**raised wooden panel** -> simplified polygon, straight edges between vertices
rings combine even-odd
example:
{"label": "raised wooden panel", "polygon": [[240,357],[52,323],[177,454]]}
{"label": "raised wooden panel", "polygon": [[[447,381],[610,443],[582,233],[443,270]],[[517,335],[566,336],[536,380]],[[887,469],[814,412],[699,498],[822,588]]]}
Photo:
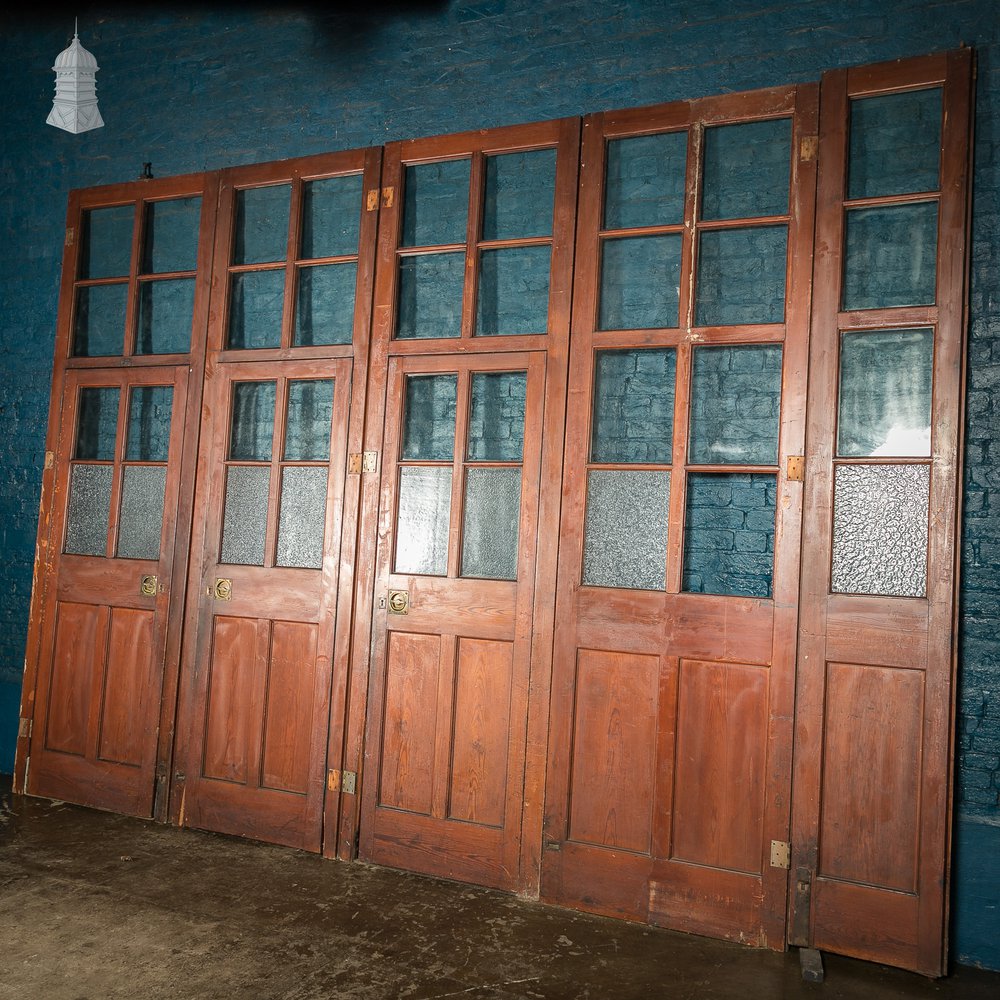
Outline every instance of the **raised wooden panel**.
{"label": "raised wooden panel", "polygon": [[115,608],[111,612],[104,682],[98,754],[101,759],[139,767],[150,735],[146,728],[152,716],[149,711],[152,700],[158,693],[152,690],[154,668],[153,657],[153,615],[151,611]]}
{"label": "raised wooden panel", "polygon": [[64,602],[58,604],[45,743],[46,749],[81,755],[85,754],[87,749],[88,722],[95,675],[99,676],[103,664],[108,608],[93,605]]}

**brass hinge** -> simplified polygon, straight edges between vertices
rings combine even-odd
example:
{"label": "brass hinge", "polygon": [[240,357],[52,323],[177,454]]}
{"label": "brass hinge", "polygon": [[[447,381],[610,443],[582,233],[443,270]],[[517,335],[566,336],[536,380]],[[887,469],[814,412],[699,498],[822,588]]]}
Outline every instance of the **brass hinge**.
{"label": "brass hinge", "polygon": [[366,198],[366,210],[370,212],[377,210],[379,199],[379,190],[376,188],[368,191]]}
{"label": "brass hinge", "polygon": [[787,842],[772,840],[770,852],[770,866],[774,868],[786,869],[790,869],[790,844]]}
{"label": "brass hinge", "polygon": [[65,246],[69,247],[74,245],[75,241],[75,227],[68,227],[66,231],[65,242]]}
{"label": "brass hinge", "polygon": [[393,207],[395,190],[394,187],[382,187],[382,208],[389,209]]}
{"label": "brass hinge", "polygon": [[51,451],[46,451],[44,461],[44,470],[51,470],[54,466],[54,453]]}
{"label": "brass hinge", "polygon": [[361,453],[350,453],[348,457],[348,474],[359,474],[363,472],[373,472],[377,471],[378,465],[378,451],[368,451]]}
{"label": "brass hinge", "polygon": [[328,774],[327,787],[329,791],[334,792],[339,790],[347,794],[355,794],[357,777],[356,772],[333,770],[329,770]]}
{"label": "brass hinge", "polygon": [[18,738],[28,738],[30,739],[32,731],[32,718],[20,718],[19,723]]}
{"label": "brass hinge", "polygon": [[818,152],[818,135],[810,135],[802,138],[800,142],[800,159],[807,162],[815,159]]}
{"label": "brass hinge", "polygon": [[797,456],[789,456],[787,462],[787,480],[800,482],[804,481],[804,475],[805,463],[804,456],[795,455]]}

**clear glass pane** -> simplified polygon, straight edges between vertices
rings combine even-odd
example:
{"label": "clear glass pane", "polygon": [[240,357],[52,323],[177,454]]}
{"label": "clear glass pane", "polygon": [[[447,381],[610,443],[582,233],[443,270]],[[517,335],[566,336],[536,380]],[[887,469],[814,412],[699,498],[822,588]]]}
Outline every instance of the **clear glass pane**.
{"label": "clear glass pane", "polygon": [[235,461],[256,461],[267,462],[271,460],[276,398],[276,382],[270,381],[238,383],[233,384],[232,405],[232,415],[229,458]]}
{"label": "clear glass pane", "polygon": [[469,192],[470,159],[454,160],[405,167],[402,246],[431,246],[466,242]]}
{"label": "clear glass pane", "polygon": [[173,386],[139,386],[131,388],[126,441],[126,461],[166,462],[168,458],[173,396]]}
{"label": "clear glass pane", "polygon": [[110,514],[110,502],[114,470],[112,465],[75,465],[71,468],[67,519],[66,538],[64,552],[71,554],[105,556],[107,551],[107,537]]}
{"label": "clear glass pane", "polygon": [[139,309],[135,353],[143,355],[186,353],[190,350],[190,341],[193,318],[195,283],[193,278],[141,282],[139,286]]}
{"label": "clear glass pane", "polygon": [[760,217],[786,214],[788,210],[788,196],[790,177],[791,119],[784,118],[706,128],[702,204],[702,218],[706,220]]}
{"label": "clear glass pane", "polygon": [[399,468],[399,498],[396,531],[395,572],[444,576],[447,572],[448,542],[450,519],[452,468],[448,466],[428,467],[404,467]]}
{"label": "clear glass pane", "polygon": [[288,233],[291,186],[286,184],[240,190],[236,192],[235,205],[234,239],[232,263],[238,265],[283,261],[286,257]]}
{"label": "clear glass pane", "polygon": [[683,590],[687,592],[766,598],[772,597],[776,495],[776,476],[768,474],[722,473],[691,473],[688,478],[688,490],[684,545]]}
{"label": "clear glass pane", "polygon": [[239,273],[232,276],[228,340],[227,346],[232,349],[276,348],[280,347],[285,274],[284,269]]}
{"label": "clear glass pane", "polygon": [[269,467],[253,466],[230,466],[227,471],[222,539],[220,559],[222,563],[263,566],[264,562],[270,471]]}
{"label": "clear glass pane", "polygon": [[545,149],[491,156],[486,157],[485,191],[482,238],[486,240],[551,236],[555,179],[556,149]]}
{"label": "clear glass pane", "polygon": [[284,469],[282,479],[276,565],[285,567],[322,568],[327,488],[327,469],[323,467],[289,467]]}
{"label": "clear glass pane", "polygon": [[937,202],[928,202],[885,207],[849,210],[847,214],[843,302],[845,310],[933,304],[935,299],[937,239]]}
{"label": "clear glass pane", "polygon": [[595,363],[591,461],[599,463],[640,463],[671,464],[676,358],[674,348],[598,351]]}
{"label": "clear glass pane", "polygon": [[201,206],[201,197],[195,197],[147,203],[146,209],[145,228],[141,273],[147,274],[192,271],[196,270]]}
{"label": "clear glass pane", "polygon": [[83,213],[79,268],[79,276],[81,280],[125,276],[129,274],[130,266],[135,207],[131,204],[90,210]]}
{"label": "clear glass pane", "polygon": [[591,470],[588,474],[588,483],[582,575],[584,585],[632,589],[665,590],[665,575],[670,487],[670,471],[610,470]]}
{"label": "clear glass pane", "polygon": [[461,572],[462,577],[505,580],[514,580],[517,576],[517,569],[521,484],[521,467],[469,467],[466,473]]}
{"label": "clear glass pane", "polygon": [[496,373],[475,373],[472,377],[471,398],[466,459],[470,461],[493,461],[518,462],[522,461],[527,376],[525,372],[500,372]]}
{"label": "clear glass pane", "polygon": [[74,457],[81,460],[112,461],[115,456],[115,444],[120,392],[117,387],[88,387],[80,389],[76,446]]}
{"label": "clear glass pane", "polygon": [[700,237],[696,297],[696,326],[735,325],[757,323],[781,323],[784,317],[787,230],[784,225],[701,232]]}
{"label": "clear glass pane", "polygon": [[123,476],[121,506],[119,518],[117,552],[118,558],[159,560],[166,480],[166,466],[156,466],[125,466]]}
{"label": "clear glass pane", "polygon": [[933,332],[930,328],[864,333],[844,333],[841,342],[839,398],[838,454],[847,457],[887,456],[892,457],[929,456],[931,452],[931,413],[933,370]]}
{"label": "clear glass pane", "polygon": [[460,336],[465,262],[465,255],[458,253],[433,254],[400,258],[399,265],[398,316],[396,338],[401,339],[428,338],[452,338]]}
{"label": "clear glass pane", "polygon": [[930,469],[925,465],[902,465],[894,466],[853,465],[837,467],[835,473],[833,545],[831,588],[833,592],[922,598],[926,591]]}
{"label": "clear glass pane", "polygon": [[688,461],[692,464],[727,464],[772,465],[777,464],[782,368],[782,349],[780,345],[701,346],[694,349],[691,400],[691,432]]}
{"label": "clear glass pane", "polygon": [[402,452],[402,458],[408,460],[449,461],[453,460],[457,398],[457,376],[452,374],[407,376],[406,381]]}
{"label": "clear glass pane", "polygon": [[351,343],[353,334],[357,263],[350,262],[299,268],[297,272],[298,281],[293,346],[310,346]]}
{"label": "clear glass pane", "polygon": [[78,288],[74,321],[73,342],[73,355],[77,357],[101,357],[122,355],[124,351],[125,321],[128,289],[126,283]]}
{"label": "clear glass pane", "polygon": [[480,268],[476,330],[476,336],[543,334],[547,331],[550,263],[550,249],[547,245],[483,251],[480,258]]}
{"label": "clear glass pane", "polygon": [[608,141],[605,180],[604,229],[618,229],[645,226],[678,224],[683,221],[687,140],[687,132],[673,132]]}
{"label": "clear glass pane", "polygon": [[311,181],[304,183],[301,258],[306,259],[356,254],[358,248],[363,180],[362,175],[357,174]]}
{"label": "clear glass pane", "polygon": [[667,328],[677,328],[678,320],[681,238],[678,234],[607,240],[602,244],[599,319],[599,330]]}
{"label": "clear glass pane", "polygon": [[287,416],[283,457],[287,461],[329,461],[334,391],[334,380],[303,380],[299,381],[289,381],[287,393]]}

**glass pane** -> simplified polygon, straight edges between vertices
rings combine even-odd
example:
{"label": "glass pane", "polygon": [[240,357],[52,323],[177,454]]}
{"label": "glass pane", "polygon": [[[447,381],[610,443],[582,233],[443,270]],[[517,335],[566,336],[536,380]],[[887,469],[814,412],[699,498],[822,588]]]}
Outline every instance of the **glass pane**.
{"label": "glass pane", "polygon": [[679,224],[683,221],[687,132],[673,132],[608,141],[605,182],[604,229],[618,229],[645,226]]}
{"label": "glass pane", "polygon": [[452,467],[406,467],[400,468],[395,560],[395,572],[446,576],[450,517]]}
{"label": "glass pane", "polygon": [[670,486],[670,471],[592,470],[588,473],[588,485],[583,560],[583,585],[634,589],[661,590],[665,589],[665,574]]}
{"label": "glass pane", "polygon": [[76,447],[74,457],[81,460],[112,461],[115,456],[115,443],[119,402],[119,389],[115,387],[89,387],[80,389]]}
{"label": "glass pane", "polygon": [[323,467],[290,467],[283,470],[278,531],[276,565],[285,567],[322,568],[327,488],[327,469]]}
{"label": "glass pane", "polygon": [[146,207],[145,231],[141,274],[192,271],[196,270],[201,206],[201,197],[178,199],[148,203]]}
{"label": "glass pane", "polygon": [[408,376],[406,379],[402,458],[408,460],[449,461],[453,460],[457,395],[457,376],[453,374]]}
{"label": "glass pane", "polygon": [[642,463],[671,464],[672,446],[676,353],[673,348],[598,351],[595,362],[591,461],[601,463]]}
{"label": "glass pane", "polygon": [[517,568],[521,483],[521,467],[469,467],[466,472],[465,498],[461,570],[461,576],[487,579],[514,580],[517,576]]}
{"label": "glass pane", "polygon": [[124,353],[125,320],[128,288],[126,284],[103,285],[77,289],[76,313],[74,321],[73,344],[73,356],[80,357],[117,356]]}
{"label": "glass pane", "polygon": [[139,310],[135,354],[154,354],[187,353],[190,349],[190,340],[193,317],[195,286],[194,279],[174,279],[151,282],[142,282],[139,286]]}
{"label": "glass pane", "polygon": [[234,274],[232,278],[228,341],[227,347],[234,349],[274,348],[280,346],[285,274],[284,270],[265,271]]}
{"label": "glass pane", "polygon": [[236,192],[233,254],[232,263],[238,265],[281,261],[286,259],[291,188],[288,184],[240,190]]}
{"label": "glass pane", "polygon": [[125,455],[127,461],[167,462],[173,397],[173,386],[138,386],[131,389]]}
{"label": "glass pane", "polygon": [[853,465],[836,467],[835,476],[834,517],[831,588],[833,592],[910,597],[924,597],[926,589],[930,469],[925,465],[877,466]]}
{"label": "glass pane", "polygon": [[308,346],[351,343],[353,334],[357,264],[352,262],[299,268],[297,272],[298,280],[293,346]]}
{"label": "glass pane", "polygon": [[848,197],[853,199],[935,190],[939,187],[939,167],[941,144],[941,88],[855,99],[851,103],[850,147]]}
{"label": "glass pane", "polygon": [[128,466],[124,468],[117,551],[118,558],[159,560],[160,546],[167,470],[165,466]]}
{"label": "glass pane", "polygon": [[130,268],[135,205],[126,205],[90,210],[83,213],[79,268],[79,276],[81,280],[128,276]]}
{"label": "glass pane", "polygon": [[399,279],[397,329],[396,335],[398,339],[459,337],[461,332],[461,316],[464,281],[465,255],[456,253],[402,257],[399,263]]}
{"label": "glass pane", "polygon": [[225,563],[262,566],[264,562],[270,471],[269,467],[230,466],[227,473],[223,527],[220,561]]}
{"label": "glass pane", "polygon": [[602,245],[599,326],[600,330],[666,328],[677,328],[678,320],[681,238],[678,234],[607,240]]}
{"label": "glass pane", "polygon": [[883,456],[929,456],[931,452],[931,412],[933,369],[933,333],[931,329],[906,330],[866,333],[844,333],[841,344],[838,439],[838,455],[852,457]]}
{"label": "glass pane", "polygon": [[785,226],[769,226],[704,232],[700,235],[696,300],[696,326],[709,326],[783,322],[784,312],[787,230]]}
{"label": "glass pane", "polygon": [[288,382],[287,417],[283,458],[288,461],[329,461],[334,389],[334,380],[304,380]]}
{"label": "glass pane", "polygon": [[788,194],[790,179],[791,120],[786,118],[706,128],[702,204],[702,218],[708,220],[783,215],[788,212]]}
{"label": "glass pane", "polygon": [[747,345],[728,347],[698,347],[694,348],[691,401],[691,433],[688,461],[692,464],[727,464],[772,465],[777,464],[782,365],[782,349],[780,345]]}
{"label": "glass pane", "polygon": [[267,462],[271,460],[276,396],[276,382],[240,382],[233,385],[231,429],[229,459],[237,461],[256,461]]}
{"label": "glass pane", "polygon": [[550,248],[546,246],[535,246],[481,252],[476,335],[483,336],[530,334],[544,334],[547,330],[550,260]]}
{"label": "glass pane", "polygon": [[766,598],[772,597],[776,495],[776,476],[768,474],[723,473],[693,473],[689,475],[684,547],[683,590],[687,592]]}
{"label": "glass pane", "polygon": [[493,461],[518,462],[522,461],[527,376],[525,372],[501,372],[497,373],[475,373],[472,377],[471,398],[466,459],[470,461]]}
{"label": "glass pane", "polygon": [[545,149],[486,157],[485,195],[482,240],[551,236],[555,179],[556,149]]}
{"label": "glass pane", "polygon": [[310,181],[304,184],[301,258],[306,259],[355,254],[358,248],[363,179],[361,174]]}
{"label": "glass pane", "polygon": [[848,210],[847,217],[844,276],[843,308],[847,310],[933,304],[935,300],[937,238],[937,203],[930,202],[887,207]]}
{"label": "glass pane", "polygon": [[107,551],[107,534],[109,525],[111,492],[114,470],[110,465],[95,466],[73,465],[71,469],[65,548],[65,553],[86,555],[105,556]]}
{"label": "glass pane", "polygon": [[426,246],[466,243],[469,191],[470,159],[463,159],[405,167],[402,246]]}

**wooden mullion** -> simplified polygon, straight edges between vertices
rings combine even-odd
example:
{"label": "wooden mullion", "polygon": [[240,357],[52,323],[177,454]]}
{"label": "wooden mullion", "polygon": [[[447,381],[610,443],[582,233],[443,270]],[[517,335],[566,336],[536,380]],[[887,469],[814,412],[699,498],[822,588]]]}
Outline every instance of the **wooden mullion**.
{"label": "wooden mullion", "polygon": [[138,276],[144,231],[145,215],[145,201],[139,196],[134,202],[134,215],[127,298],[125,317],[125,329],[123,333],[123,356],[129,357],[135,354],[135,344],[139,303],[138,294]]}
{"label": "wooden mullion", "polygon": [[463,299],[461,323],[461,339],[474,338],[475,332],[480,261],[479,241],[482,231],[482,218],[485,183],[485,158],[482,153],[477,151],[471,157],[465,253],[466,261],[463,289]]}
{"label": "wooden mullion", "polygon": [[297,171],[291,177],[291,192],[289,212],[289,223],[286,259],[285,289],[282,316],[281,347],[291,349],[293,338],[293,324],[297,305],[296,294],[298,283],[298,263],[301,240],[302,214],[304,199],[304,185]]}
{"label": "wooden mullion", "polygon": [[283,472],[285,464],[283,460],[283,446],[285,438],[287,419],[288,375],[283,375],[276,378],[276,389],[274,423],[272,434],[272,448],[270,464],[269,490],[265,544],[264,566],[268,568],[276,566],[276,552]]}
{"label": "wooden mullion", "polygon": [[464,521],[464,508],[467,438],[471,400],[471,389],[472,375],[469,367],[464,367],[457,373],[457,399],[454,447],[452,469],[450,524],[449,528],[448,577],[454,579],[461,575],[461,555]]}
{"label": "wooden mullion", "polygon": [[125,452],[129,410],[131,402],[131,385],[123,379],[116,384],[119,391],[119,409],[114,452],[112,486],[109,510],[108,536],[106,554],[110,558],[114,558],[117,550],[118,532],[125,460]]}

